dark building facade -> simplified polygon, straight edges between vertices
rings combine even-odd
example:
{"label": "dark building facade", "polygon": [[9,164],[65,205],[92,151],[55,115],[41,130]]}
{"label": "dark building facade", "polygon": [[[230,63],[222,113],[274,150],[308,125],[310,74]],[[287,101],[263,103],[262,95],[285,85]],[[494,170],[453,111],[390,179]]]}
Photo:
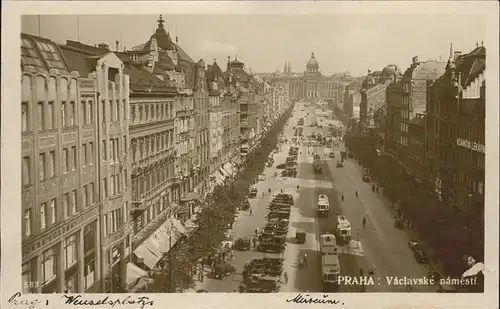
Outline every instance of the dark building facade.
{"label": "dark building facade", "polygon": [[459,52],[450,53],[450,57],[444,75],[434,82],[428,84],[429,92],[427,103],[428,112],[426,142],[426,152],[428,168],[427,182],[448,210],[452,212],[454,222],[458,228],[455,232],[456,254],[470,254],[482,260],[484,252],[484,219],[485,149],[485,78],[484,74],[486,50],[483,46],[479,46],[468,54],[463,55]]}

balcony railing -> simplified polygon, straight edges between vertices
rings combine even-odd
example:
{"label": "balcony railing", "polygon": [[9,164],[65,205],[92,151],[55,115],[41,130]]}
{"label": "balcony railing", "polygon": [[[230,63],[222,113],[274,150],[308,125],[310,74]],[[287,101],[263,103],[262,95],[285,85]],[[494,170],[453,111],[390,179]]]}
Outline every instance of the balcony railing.
{"label": "balcony railing", "polygon": [[144,200],[138,200],[134,201],[135,200],[131,201],[131,211],[134,212],[140,212],[144,211],[146,207],[146,202],[145,204]]}

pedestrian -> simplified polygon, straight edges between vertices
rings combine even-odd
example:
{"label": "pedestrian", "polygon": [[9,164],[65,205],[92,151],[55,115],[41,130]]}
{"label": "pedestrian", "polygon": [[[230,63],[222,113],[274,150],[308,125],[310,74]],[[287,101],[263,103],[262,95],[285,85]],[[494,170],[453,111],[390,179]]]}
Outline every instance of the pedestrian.
{"label": "pedestrian", "polygon": [[344,201],[344,195],[342,193],[341,197],[341,201]]}
{"label": "pedestrian", "polygon": [[356,197],[358,197],[358,192],[357,189],[355,195],[356,193]]}
{"label": "pedestrian", "polygon": [[252,207],[250,207],[249,210],[249,214],[251,217],[252,213]]}
{"label": "pedestrian", "polygon": [[288,275],[286,271],[284,274],[285,285],[286,284],[288,283]]}
{"label": "pedestrian", "polygon": [[364,273],[362,268],[359,269],[360,275],[360,277],[363,277]]}

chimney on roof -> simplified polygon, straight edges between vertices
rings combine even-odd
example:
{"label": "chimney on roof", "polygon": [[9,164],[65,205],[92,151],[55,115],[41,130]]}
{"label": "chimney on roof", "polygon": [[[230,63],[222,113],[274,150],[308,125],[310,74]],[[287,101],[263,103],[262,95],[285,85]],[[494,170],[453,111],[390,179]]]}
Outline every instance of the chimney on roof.
{"label": "chimney on roof", "polygon": [[126,52],[126,46],[123,46],[123,52]]}
{"label": "chimney on roof", "polygon": [[483,41],[481,41],[481,47],[483,47]]}
{"label": "chimney on roof", "polygon": [[109,45],[105,43],[100,43],[99,45],[98,43],[98,48],[103,49],[107,51],[109,51]]}
{"label": "chimney on roof", "polygon": [[454,51],[454,58],[453,59],[455,60],[459,57],[461,56],[461,51]]}
{"label": "chimney on roof", "polygon": [[116,47],[116,52],[119,52],[119,41],[117,40],[115,41]]}
{"label": "chimney on roof", "polygon": [[476,44],[476,48],[480,47],[478,46],[479,44],[477,41]]}

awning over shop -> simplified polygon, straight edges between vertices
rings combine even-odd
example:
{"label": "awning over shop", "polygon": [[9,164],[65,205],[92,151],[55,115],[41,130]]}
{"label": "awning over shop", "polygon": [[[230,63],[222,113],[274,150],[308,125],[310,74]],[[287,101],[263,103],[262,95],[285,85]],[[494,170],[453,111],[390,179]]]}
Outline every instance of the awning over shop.
{"label": "awning over shop", "polygon": [[234,173],[232,168],[232,164],[230,162],[226,162],[225,164],[224,162],[223,169],[228,172],[229,175],[233,175]]}
{"label": "awning over shop", "polygon": [[187,232],[186,229],[178,219],[172,219],[174,227],[181,233],[186,235]]}
{"label": "awning over shop", "polygon": [[224,169],[221,167],[219,169],[220,173],[224,176],[224,180],[225,179],[230,176],[228,172]]}
{"label": "awning over shop", "polygon": [[[137,257],[143,259],[143,263],[149,268],[152,269],[162,257],[164,253],[168,252],[173,245],[181,238],[182,234],[180,233],[186,229],[178,230],[178,224],[182,225],[177,219],[169,219],[162,224],[157,230],[140,245],[134,252]],[[169,242],[171,237],[172,243]],[[177,225],[176,221],[179,222]]]}
{"label": "awning over shop", "polygon": [[194,221],[193,219],[188,219],[185,224],[185,228],[187,231],[187,235],[191,235],[197,230],[198,226]]}
{"label": "awning over shop", "polygon": [[218,171],[214,172],[215,178],[217,183],[219,184],[223,184],[224,182],[225,177],[220,173],[220,171],[216,170]]}
{"label": "awning over shop", "polygon": [[147,272],[143,270],[136,265],[132,263],[128,263],[127,266],[127,278],[126,280],[127,286],[134,285],[139,278],[147,276]]}

